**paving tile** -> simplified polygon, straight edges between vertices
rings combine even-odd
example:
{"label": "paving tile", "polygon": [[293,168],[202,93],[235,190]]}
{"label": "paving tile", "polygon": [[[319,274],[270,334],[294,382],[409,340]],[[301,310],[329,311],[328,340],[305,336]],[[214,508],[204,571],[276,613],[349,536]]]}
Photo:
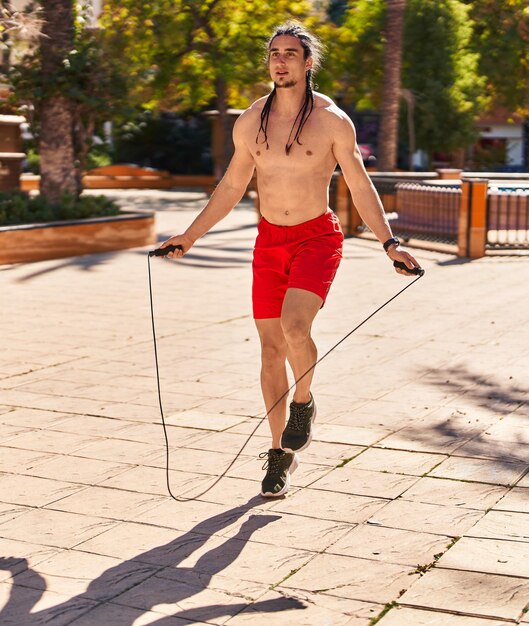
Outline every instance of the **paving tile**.
{"label": "paving tile", "polygon": [[528,466],[527,462],[514,462],[494,460],[484,460],[468,458],[451,457],[445,461],[431,472],[429,476],[481,482],[490,484],[507,485],[512,485],[519,479],[526,470]]}
{"label": "paving tile", "polygon": [[3,523],[0,527],[1,536],[11,539],[36,543],[46,546],[65,548],[70,548],[87,539],[95,536],[112,526],[114,522],[91,516],[77,515],[69,513],[33,509],[22,515]]}
{"label": "paving tile", "polygon": [[177,563],[181,557],[181,553],[187,549],[185,545],[193,545],[193,541],[197,544],[204,537],[195,533],[184,538],[182,532],[154,526],[124,522],[113,526],[108,530],[77,545],[76,549],[83,552],[116,558],[123,562],[129,560],[133,560],[155,566],[167,565]]}
{"label": "paving tile", "polygon": [[241,533],[239,520],[226,530],[218,533],[225,537],[231,537],[238,535],[240,539],[251,538],[252,542],[295,548],[308,551],[322,552],[330,546],[351,528],[350,524],[342,522],[334,522],[296,515],[291,515],[284,513],[276,513],[274,509],[267,512],[253,512],[244,516],[247,528]]}
{"label": "paving tile", "polygon": [[[103,601],[113,598],[122,592],[140,583],[154,574],[160,568],[155,566],[133,561],[122,562],[118,559],[72,550],[65,550],[39,563],[38,571],[45,584],[46,592],[66,594],[72,597],[79,595],[94,600]],[[16,575],[13,580],[13,584],[31,588],[42,585],[42,580],[36,581],[32,571],[27,569]]]}
{"label": "paving tile", "polygon": [[381,626],[401,626],[408,624],[415,626],[508,626],[509,622],[485,619],[474,617],[452,614],[447,612],[420,610],[400,606],[392,609],[377,623]]}
{"label": "paving tile", "polygon": [[201,534],[219,534],[246,515],[252,513],[261,513],[271,507],[276,501],[270,502],[258,496],[241,505],[230,508],[225,504],[219,504],[212,502],[204,502],[200,500],[191,500],[184,503],[180,503],[167,499],[161,504],[137,516],[134,521],[144,524],[150,524],[165,528],[170,528],[183,532],[191,531]]}
{"label": "paving tile", "polygon": [[525,488],[529,487],[529,473],[528,473],[524,475],[516,484],[517,487],[521,487]]}
{"label": "paving tile", "polygon": [[331,423],[329,424],[320,424],[315,429],[314,436],[314,440],[323,442],[347,444],[359,446],[368,446],[374,444],[382,439],[392,431],[382,428],[365,428],[353,426],[347,426]]}
{"label": "paving tile", "polygon": [[495,510],[511,511],[529,514],[529,489],[525,488],[514,487],[505,494],[491,509]]}
{"label": "paving tile", "polygon": [[400,604],[439,609],[499,619],[504,618],[516,619],[526,604],[529,591],[529,583],[527,579],[470,572],[444,569],[433,569],[413,585],[399,600]]}
{"label": "paving tile", "polygon": [[170,425],[191,428],[200,428],[206,431],[222,431],[241,423],[248,417],[244,415],[235,415],[215,413],[208,413],[205,405],[200,407],[200,411],[196,410],[184,411],[178,413],[174,413],[166,416],[166,423]]}
{"label": "paving tile", "polygon": [[93,485],[101,482],[108,478],[116,475],[130,467],[129,465],[114,463],[107,461],[62,455],[57,455],[51,458],[48,456],[45,462],[40,462],[30,469],[26,470],[27,473],[38,477],[59,480],[66,480],[73,483]]}
{"label": "paving tile", "polygon": [[43,561],[60,552],[59,548],[46,547],[31,543],[2,538],[1,542],[2,546],[2,552],[4,556],[0,557],[0,582],[9,580],[13,576],[23,571],[29,567],[35,569],[38,564]]}
{"label": "paving tile", "polygon": [[[99,483],[103,487],[108,487],[156,495],[168,495],[166,470],[161,467],[138,466],[127,469]],[[184,494],[191,494],[200,493],[205,487],[211,483],[212,477],[205,475],[169,469],[169,482],[172,493],[177,497],[189,497]]]}
{"label": "paving tile", "polygon": [[389,503],[379,510],[367,521],[371,524],[422,532],[432,533],[450,536],[460,536],[466,532],[484,516],[482,512],[451,506],[444,506],[407,501],[400,499]]}
{"label": "paving tile", "polygon": [[337,554],[403,565],[413,566],[431,564],[434,560],[434,556],[444,552],[451,541],[451,537],[364,524],[359,524],[333,544],[326,552],[332,554]]}
{"label": "paving tile", "polygon": [[0,500],[10,503],[35,507],[41,507],[72,494],[82,489],[82,485],[76,485],[62,481],[38,478],[39,477],[10,474],[0,477]]}
{"label": "paving tile", "polygon": [[9,447],[46,452],[64,454],[68,454],[86,446],[94,441],[93,437],[61,432],[56,432],[49,430],[39,430],[23,434],[9,440],[5,445]]}
{"label": "paving tile", "polygon": [[[241,523],[239,535],[228,538],[223,538],[216,535],[209,537],[191,537],[191,543],[182,551],[184,558],[179,558],[175,565],[164,569],[163,576],[169,578],[180,579],[187,569],[191,569],[195,572],[199,572],[207,576],[213,576],[219,573],[233,579],[261,583],[265,585],[276,584],[280,582],[294,570],[302,568],[315,554],[300,550],[278,546],[267,545],[263,550],[263,544],[238,538],[244,537],[247,530],[256,527],[255,521]],[[255,567],[258,559],[259,566]]]}
{"label": "paving tile", "polygon": [[221,478],[217,477],[211,483],[205,483],[205,487],[198,492],[192,492],[193,496],[202,500],[222,504],[226,506],[237,505],[243,505],[257,497],[262,502],[261,506],[267,506],[272,504],[269,499],[260,496],[261,485],[258,481],[234,478],[227,476]]}
{"label": "paving tile", "polygon": [[234,626],[265,623],[272,620],[276,626],[313,626],[317,624],[321,626],[368,626],[370,622],[381,610],[381,605],[321,594],[316,594],[300,591],[280,592],[273,590],[262,596],[258,602],[250,604],[246,609],[226,622],[227,626]]}
{"label": "paving tile", "polygon": [[100,439],[85,445],[80,449],[75,452],[75,456],[85,458],[90,458],[118,463],[139,464],[147,464],[152,460],[157,458],[165,452],[161,445],[156,445],[120,439]]}
{"label": "paving tile", "polygon": [[303,463],[312,463],[325,465],[334,467],[338,465],[346,459],[350,459],[356,456],[365,450],[365,446],[359,446],[313,441],[307,450],[303,451],[302,458]]}
{"label": "paving tile", "polygon": [[[217,476],[228,470],[229,475],[234,475],[235,469],[243,467],[249,463],[256,464],[254,458],[250,457],[243,453],[235,461],[237,450],[233,454],[221,452],[215,452],[198,450],[186,447],[174,450],[170,454],[170,466],[173,470],[189,472],[211,476]],[[153,457],[143,462],[154,467],[165,467],[166,463],[166,451]],[[234,465],[229,469],[230,465],[235,459]]]}
{"label": "paving tile", "polygon": [[53,454],[29,450],[24,450],[13,448],[2,447],[2,454],[0,457],[0,471],[10,473],[14,471],[18,473],[24,473],[33,471],[35,467],[53,458]]}
{"label": "paving tile", "polygon": [[475,438],[457,448],[457,455],[462,456],[493,459],[497,459],[501,461],[517,461],[526,462],[529,457],[529,443],[512,441],[495,440],[492,435],[484,435]]}
{"label": "paving tile", "polygon": [[464,444],[475,436],[475,431],[455,433],[451,429],[449,433],[438,432],[427,424],[422,425],[418,424],[415,426],[408,426],[384,439],[379,445],[386,448],[407,450],[416,452],[449,454],[456,450],[460,449]]}
{"label": "paving tile", "polygon": [[476,509],[484,511],[490,508],[496,508],[495,504],[507,493],[508,487],[496,486],[465,482],[454,480],[423,477],[402,494],[402,499],[432,504],[456,506],[464,508]]}
{"label": "paving tile", "polygon": [[43,593],[39,590],[32,590],[26,587],[17,586],[4,581],[0,586],[0,606],[3,606],[1,613],[2,619],[2,626],[20,626],[24,625],[41,626],[48,624],[55,626],[66,626],[78,617],[86,613],[91,609],[97,606],[97,602],[84,598],[72,598],[68,595],[49,592]]}
{"label": "paving tile", "polygon": [[22,515],[26,514],[32,510],[28,507],[18,506],[12,504],[6,503],[0,503],[0,526]]}
{"label": "paving tile", "polygon": [[311,487],[319,489],[352,494],[391,499],[399,496],[417,482],[418,478],[414,476],[408,476],[382,472],[357,469],[349,464],[342,467],[338,467],[313,483]]}
{"label": "paving tile", "polygon": [[467,537],[462,537],[438,562],[439,567],[487,573],[507,575],[523,578],[529,578],[529,542],[510,541]]}
{"label": "paving tile", "polygon": [[64,416],[59,420],[54,423],[49,427],[55,431],[84,435],[102,437],[112,437],[135,423],[125,420],[87,415],[70,415]]}
{"label": "paving tile", "polygon": [[325,594],[369,602],[384,604],[395,599],[403,589],[407,589],[418,579],[418,574],[412,574],[412,568],[383,562],[334,555],[322,554],[317,556],[306,565],[294,573],[282,583],[277,589],[292,589],[308,591],[320,594]]}
{"label": "paving tile", "polygon": [[524,513],[497,511],[489,511],[471,528],[467,532],[468,535],[473,537],[490,538],[502,540],[509,540],[525,542],[529,542],[529,515]]}
{"label": "paving tile", "polygon": [[142,494],[110,488],[96,487],[88,487],[72,495],[61,498],[48,505],[49,509],[87,515],[97,513],[98,517],[120,520],[132,520],[143,512],[154,507],[162,502],[166,501],[166,497]]}
{"label": "paving tile", "polygon": [[376,447],[369,449],[348,463],[352,467],[358,469],[376,471],[383,471],[393,473],[409,474],[415,476],[419,476],[427,472],[440,463],[447,457],[440,455],[427,454],[398,450],[391,450]]}
{"label": "paving tile", "polygon": [[[0,421],[0,443],[4,444],[20,435],[32,432],[32,428],[27,428],[16,425],[1,423]],[[0,419],[2,417],[0,414]]]}
{"label": "paving tile", "polygon": [[387,504],[387,500],[326,491],[317,489],[307,488],[293,492],[285,499],[271,505],[271,511],[278,512],[291,513],[302,516],[301,520],[308,517],[348,523],[362,523]]}
{"label": "paving tile", "polygon": [[[88,612],[71,623],[74,626],[113,626],[119,624],[124,624],[138,626],[146,626],[162,619],[165,626],[187,626],[191,623],[186,619],[164,615],[156,612],[133,608],[122,605],[115,604],[111,602],[107,602],[96,606]],[[193,622],[196,624],[206,624],[206,622]]]}
{"label": "paving tile", "polygon": [[[130,423],[113,435],[116,439],[122,439],[126,440],[165,446],[165,439],[163,429],[161,424],[136,423]],[[183,447],[198,447],[193,443],[201,440],[208,434],[203,431],[189,428],[181,428],[173,426],[168,426],[168,438],[171,449]],[[223,447],[216,447],[213,451],[221,451]]]}
{"label": "paving tile", "polygon": [[490,426],[484,434],[484,437],[489,436],[495,441],[515,442],[521,444],[529,444],[529,423],[526,418],[522,419],[513,415],[504,418],[500,421]]}
{"label": "paving tile", "polygon": [[156,575],[115,599],[113,603],[145,610],[155,609],[159,613],[177,618],[184,618],[192,623],[206,621],[211,624],[223,624],[227,618],[235,615],[247,606],[248,602],[229,594],[201,587],[196,587],[182,581],[177,581]]}

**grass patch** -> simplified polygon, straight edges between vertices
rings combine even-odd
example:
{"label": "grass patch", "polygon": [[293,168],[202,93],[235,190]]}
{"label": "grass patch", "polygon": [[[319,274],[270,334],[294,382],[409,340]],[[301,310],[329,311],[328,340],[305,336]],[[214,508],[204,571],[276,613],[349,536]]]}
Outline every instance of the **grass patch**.
{"label": "grass patch", "polygon": [[369,621],[369,626],[373,626],[379,622],[390,610],[398,605],[398,604],[395,600],[391,602],[386,604],[380,613]]}

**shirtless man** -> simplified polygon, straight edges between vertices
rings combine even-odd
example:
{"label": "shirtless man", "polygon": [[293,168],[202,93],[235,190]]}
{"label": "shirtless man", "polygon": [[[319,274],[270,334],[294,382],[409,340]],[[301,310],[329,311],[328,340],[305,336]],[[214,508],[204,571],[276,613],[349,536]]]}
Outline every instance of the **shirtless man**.
{"label": "shirtless man", "polygon": [[[319,65],[321,47],[317,39],[298,23],[287,23],[277,29],[268,43],[268,68],[275,87],[269,96],[259,99],[237,119],[233,132],[235,151],[226,173],[205,207],[184,233],[170,238],[161,246],[174,245],[183,248],[167,255],[175,260],[186,253],[194,243],[230,212],[241,199],[256,169],[261,214],[253,261],[253,312],[261,344],[261,386],[272,436],[272,445],[267,454],[267,473],[262,483],[261,496],[279,497],[288,491],[291,474],[298,465],[297,453],[311,442],[316,406],[310,391],[313,371],[303,376],[317,360],[317,349],[311,337],[311,327],[316,314],[323,305],[342,256],[343,235],[337,218],[328,207],[328,190],[331,177],[338,162],[362,218],[383,245],[389,259],[403,262],[410,270],[420,265],[393,236],[377,193],[365,171],[351,119],[327,97],[312,90],[312,75]],[[276,404],[288,388],[286,365],[287,359],[297,382],[286,427],[286,397]]]}

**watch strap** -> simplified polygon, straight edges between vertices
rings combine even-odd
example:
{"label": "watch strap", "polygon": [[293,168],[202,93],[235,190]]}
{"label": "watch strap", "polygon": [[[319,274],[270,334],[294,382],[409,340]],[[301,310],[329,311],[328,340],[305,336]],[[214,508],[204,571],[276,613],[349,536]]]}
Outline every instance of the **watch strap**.
{"label": "watch strap", "polygon": [[389,248],[393,245],[398,246],[400,245],[400,240],[396,237],[392,237],[383,243],[383,247],[386,253],[387,253]]}

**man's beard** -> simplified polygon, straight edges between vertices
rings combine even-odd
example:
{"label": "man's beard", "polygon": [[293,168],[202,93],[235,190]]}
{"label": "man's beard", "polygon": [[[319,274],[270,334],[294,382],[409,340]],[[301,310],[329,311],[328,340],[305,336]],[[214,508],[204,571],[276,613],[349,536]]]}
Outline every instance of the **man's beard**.
{"label": "man's beard", "polygon": [[296,85],[297,81],[293,79],[291,79],[280,83],[278,83],[274,81],[274,85],[276,89],[281,88],[290,88]]}

